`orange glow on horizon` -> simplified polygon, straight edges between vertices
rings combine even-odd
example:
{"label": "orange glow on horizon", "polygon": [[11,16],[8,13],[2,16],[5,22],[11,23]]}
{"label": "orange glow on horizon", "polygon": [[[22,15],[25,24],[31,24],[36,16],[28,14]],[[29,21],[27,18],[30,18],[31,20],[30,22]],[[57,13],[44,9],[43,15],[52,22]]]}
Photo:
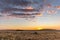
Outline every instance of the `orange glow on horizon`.
{"label": "orange glow on horizon", "polygon": [[18,24],[14,25],[10,24],[3,24],[5,25],[1,24],[0,27],[1,30],[7,29],[18,30],[16,29],[20,30],[18,29],[23,30],[35,30],[48,29],[55,29],[59,30],[60,29],[60,25],[58,24],[54,24],[56,25],[50,24],[51,25],[47,24],[43,25],[41,23],[40,27],[39,25],[33,25],[35,26],[31,25],[25,25],[23,26]]}

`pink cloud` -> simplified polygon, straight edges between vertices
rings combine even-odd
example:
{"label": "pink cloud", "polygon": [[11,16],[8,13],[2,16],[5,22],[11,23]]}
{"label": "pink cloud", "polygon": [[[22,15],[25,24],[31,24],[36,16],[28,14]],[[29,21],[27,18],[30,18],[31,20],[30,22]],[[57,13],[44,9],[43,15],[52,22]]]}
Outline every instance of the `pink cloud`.
{"label": "pink cloud", "polygon": [[55,6],[55,8],[60,9],[60,6]]}
{"label": "pink cloud", "polygon": [[46,4],[47,7],[50,8],[53,6],[50,4]]}
{"label": "pink cloud", "polygon": [[48,10],[47,13],[50,14],[56,14],[58,12],[54,10]]}

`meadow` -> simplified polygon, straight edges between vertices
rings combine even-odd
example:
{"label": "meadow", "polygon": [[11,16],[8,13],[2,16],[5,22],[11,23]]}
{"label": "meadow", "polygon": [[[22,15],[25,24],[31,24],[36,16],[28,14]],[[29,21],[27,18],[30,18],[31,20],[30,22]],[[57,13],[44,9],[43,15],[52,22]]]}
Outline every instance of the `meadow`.
{"label": "meadow", "polygon": [[21,30],[22,31],[17,30],[13,31],[12,29],[11,31],[9,30],[2,31],[1,29],[0,34],[0,40],[60,40],[60,31],[26,31],[28,30],[23,31]]}

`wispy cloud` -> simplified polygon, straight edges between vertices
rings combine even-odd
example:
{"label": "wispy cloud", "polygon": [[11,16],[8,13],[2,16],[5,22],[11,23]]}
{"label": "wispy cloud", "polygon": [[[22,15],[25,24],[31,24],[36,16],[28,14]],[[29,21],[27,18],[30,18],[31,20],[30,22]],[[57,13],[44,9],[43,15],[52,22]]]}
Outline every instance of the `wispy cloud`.
{"label": "wispy cloud", "polygon": [[[37,0],[0,0],[0,7],[1,11],[0,9],[1,14],[9,16],[20,17],[18,16],[22,17],[23,15],[24,19],[26,17],[30,18],[28,17],[35,17],[36,15],[40,15],[40,13],[41,15],[40,10],[43,9],[43,2],[45,1],[39,0],[35,1]],[[40,2],[41,2],[41,3],[40,4]]]}
{"label": "wispy cloud", "polygon": [[56,9],[60,9],[60,6],[55,6]]}
{"label": "wispy cloud", "polygon": [[[48,0],[0,0],[0,11],[2,15],[5,15],[6,16],[7,15],[7,16],[14,16],[14,17],[17,17],[18,16],[19,17],[20,16],[20,17],[23,16],[25,18],[25,17],[27,18],[27,17],[29,18],[29,17],[35,17],[35,16],[40,15],[43,13],[43,11],[46,11],[46,10],[44,10],[46,6],[46,9],[49,8],[51,9],[51,8],[53,6],[52,3],[51,3],[52,1],[51,0],[48,1]],[[56,11],[55,10],[49,10],[47,11],[50,14],[56,13]],[[60,6],[57,6],[55,8],[60,9]],[[43,10],[43,11],[40,10]],[[30,16],[28,17],[28,16]]]}
{"label": "wispy cloud", "polygon": [[54,10],[47,10],[47,13],[50,14],[56,14],[58,12]]}
{"label": "wispy cloud", "polygon": [[51,8],[53,6],[50,4],[46,4],[47,8]]}

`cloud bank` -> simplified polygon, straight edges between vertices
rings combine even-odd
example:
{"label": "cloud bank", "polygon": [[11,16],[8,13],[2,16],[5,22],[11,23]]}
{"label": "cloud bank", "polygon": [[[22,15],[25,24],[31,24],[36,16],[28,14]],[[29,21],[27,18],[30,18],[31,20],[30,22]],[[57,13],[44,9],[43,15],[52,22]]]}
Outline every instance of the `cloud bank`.
{"label": "cloud bank", "polygon": [[[5,15],[5,16],[11,16],[11,17],[19,17],[19,18],[29,18],[29,17],[36,17],[37,15],[40,15],[42,12],[45,11],[45,9],[52,9],[52,6],[53,8],[60,9],[60,6],[55,6],[55,5],[53,6],[53,3],[56,3],[56,1],[53,0],[54,1],[50,0],[48,1],[48,0],[0,0],[0,17],[2,17],[2,14],[3,16]],[[54,10],[48,10],[48,12],[49,14],[55,13],[55,11]],[[53,2],[53,3],[50,2]],[[42,11],[42,10],[44,10]],[[59,1],[59,0],[58,1]],[[57,3],[58,4],[58,3]]]}

